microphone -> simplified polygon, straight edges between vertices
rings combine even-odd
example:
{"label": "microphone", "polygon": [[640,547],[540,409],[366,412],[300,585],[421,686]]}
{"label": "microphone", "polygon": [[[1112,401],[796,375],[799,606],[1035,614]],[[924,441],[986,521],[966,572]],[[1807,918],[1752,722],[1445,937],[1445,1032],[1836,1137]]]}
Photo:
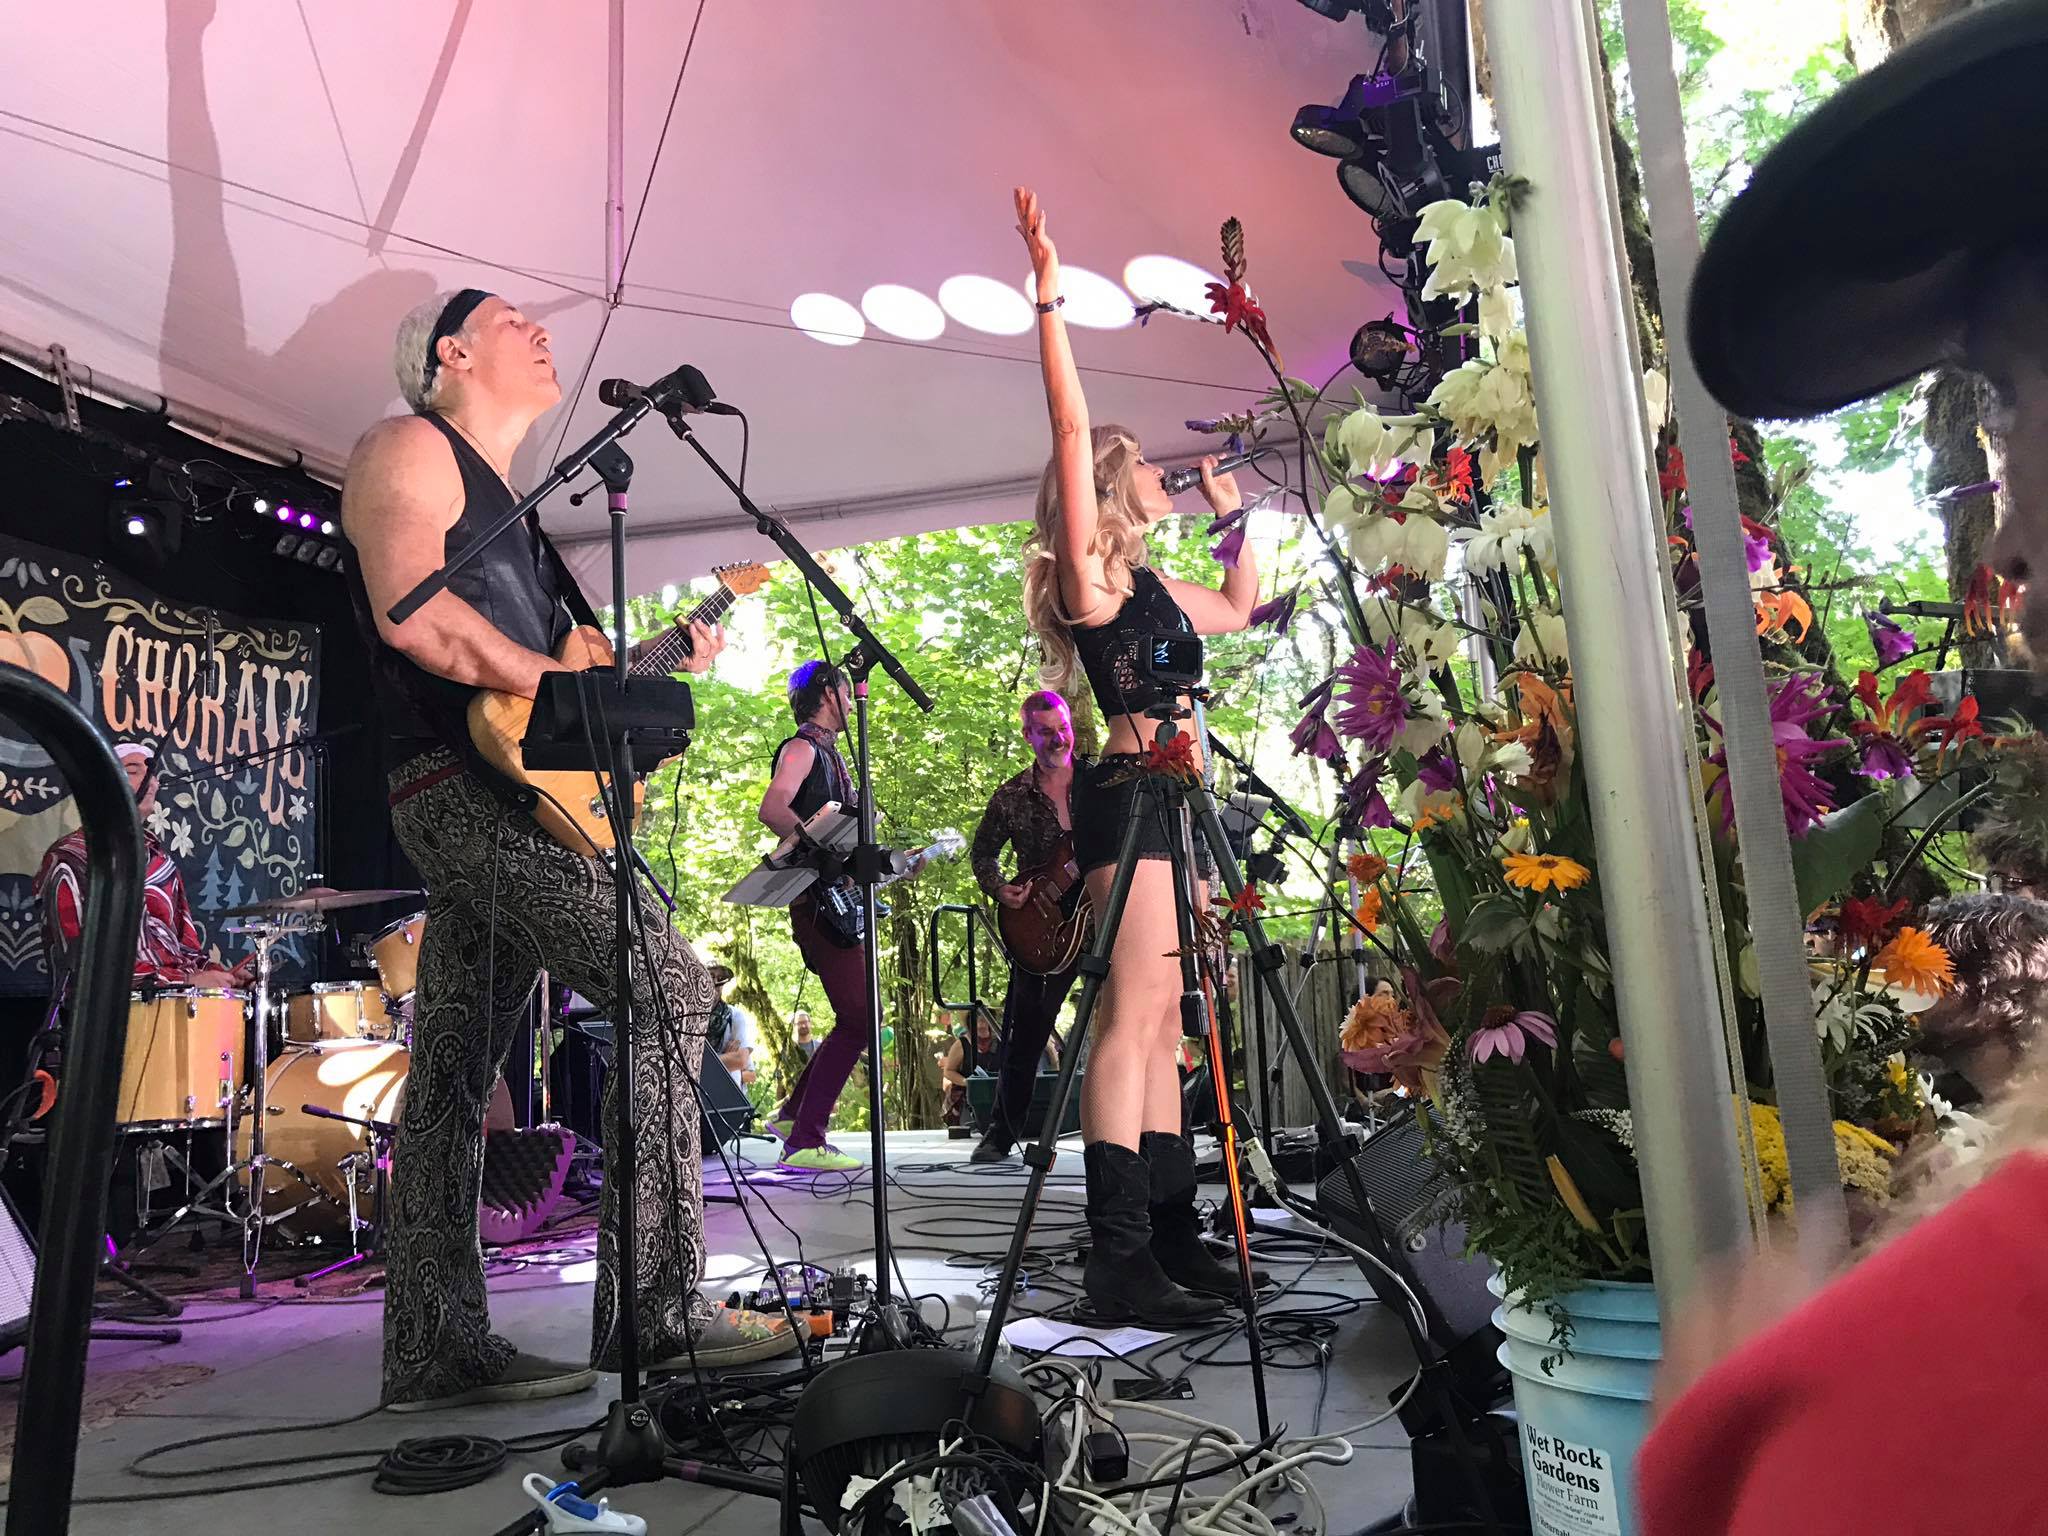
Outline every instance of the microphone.
{"label": "microphone", "polygon": [[[1161,483],[1168,495],[1178,495],[1200,484],[1201,469],[1197,466],[1165,471]],[[1276,450],[1263,446],[1248,451],[1224,456],[1217,461],[1213,472],[1220,475],[1250,462],[1262,455]]]}
{"label": "microphone", "polygon": [[738,408],[719,401],[701,370],[686,364],[648,386],[643,387],[621,378],[606,379],[600,383],[598,392],[601,403],[614,408],[622,408],[647,397],[662,412],[739,414]]}

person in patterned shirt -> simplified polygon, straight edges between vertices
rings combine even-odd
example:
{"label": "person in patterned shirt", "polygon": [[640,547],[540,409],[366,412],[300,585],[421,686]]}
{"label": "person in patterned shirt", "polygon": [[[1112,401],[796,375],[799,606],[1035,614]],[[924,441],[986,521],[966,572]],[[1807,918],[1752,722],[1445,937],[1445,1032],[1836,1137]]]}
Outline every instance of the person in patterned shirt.
{"label": "person in patterned shirt", "polygon": [[[137,799],[139,816],[144,823],[145,884],[143,913],[133,974],[134,988],[179,987],[225,989],[245,986],[253,969],[253,958],[246,958],[232,971],[213,962],[201,943],[177,864],[146,827],[155,805],[157,782],[154,749],[145,743],[123,742],[115,748]],[[55,986],[66,982],[81,930],[81,917],[89,871],[83,829],[58,840],[46,853],[33,884],[42,908],[47,956]]]}
{"label": "person in patterned shirt", "polygon": [[[1029,893],[1021,875],[1052,861],[1071,830],[1070,800],[1075,777],[1074,730],[1069,706],[1060,694],[1048,690],[1031,694],[1020,707],[1023,734],[1033,753],[1032,765],[1000,785],[988,805],[971,844],[971,869],[984,894],[1012,909],[1022,906]],[[976,1163],[999,1162],[1033,1131],[1026,1121],[1033,1084],[1056,1020],[1076,979],[1076,965],[1052,976],[1040,976],[1013,964],[1004,1009],[995,1109],[988,1129],[970,1157]],[[1005,881],[997,857],[1007,843],[1021,881]]]}

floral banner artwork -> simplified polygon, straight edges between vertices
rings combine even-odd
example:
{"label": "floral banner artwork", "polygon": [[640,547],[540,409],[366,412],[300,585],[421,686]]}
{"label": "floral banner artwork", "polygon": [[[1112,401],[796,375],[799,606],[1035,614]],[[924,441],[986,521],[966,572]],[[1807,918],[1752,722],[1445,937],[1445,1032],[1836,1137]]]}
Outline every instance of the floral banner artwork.
{"label": "floral banner artwork", "polygon": [[[309,752],[289,746],[316,732],[320,636],[316,625],[262,622],[168,601],[111,567],[19,540],[0,536],[0,664],[28,668],[63,690],[115,741],[147,741],[158,749],[161,781],[149,828],[180,865],[202,937],[210,949],[237,957],[245,947],[219,931],[219,910],[298,889],[316,868],[314,775]],[[0,993],[42,993],[48,985],[33,878],[47,848],[79,824],[72,797],[44,751],[11,722],[0,717]],[[287,977],[307,958],[301,941],[275,951]]]}

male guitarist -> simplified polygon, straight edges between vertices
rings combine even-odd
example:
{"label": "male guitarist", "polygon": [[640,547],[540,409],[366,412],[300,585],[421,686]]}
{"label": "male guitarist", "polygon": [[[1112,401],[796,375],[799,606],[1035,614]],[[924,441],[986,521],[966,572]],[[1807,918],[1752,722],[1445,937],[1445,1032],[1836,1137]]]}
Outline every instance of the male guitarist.
{"label": "male guitarist", "polygon": [[[1022,909],[1031,895],[1027,876],[1070,857],[1070,798],[1075,776],[1074,729],[1068,705],[1059,693],[1044,690],[1028,696],[1021,708],[1022,732],[1034,755],[1030,766],[1002,784],[991,798],[971,845],[971,869],[983,892],[1010,909]],[[1013,962],[1005,1004],[994,1113],[990,1126],[970,1157],[977,1164],[1000,1161],[1035,1129],[1025,1122],[1040,1060],[1076,976],[1079,953],[1054,975],[1041,975]],[[1019,876],[1015,882],[1004,881],[996,859],[1006,842],[1012,848]]]}
{"label": "male guitarist", "polygon": [[[864,943],[837,930],[823,908],[822,893],[841,873],[830,867],[789,906],[792,933],[807,969],[819,978],[834,1015],[834,1026],[809,1059],[784,1102],[766,1127],[785,1142],[781,1165],[806,1172],[844,1172],[862,1164],[825,1140],[830,1116],[868,1041],[868,975]],[[758,812],[759,820],[781,838],[789,838],[830,801],[850,813],[855,807],[855,787],[837,742],[854,709],[846,674],[826,661],[812,660],[798,667],[788,681],[788,701],[797,729],[776,748],[771,779]],[[922,858],[912,860],[907,873],[916,873]]]}
{"label": "male guitarist", "polygon": [[[485,1104],[541,968],[609,1013],[614,1001],[613,869],[545,834],[526,811],[531,802],[472,749],[465,713],[480,689],[532,697],[576,619],[589,623],[589,608],[533,518],[510,528],[403,625],[392,625],[387,610],[517,500],[508,480],[512,455],[534,421],[561,397],[546,330],[501,298],[470,288],[417,307],[398,326],[394,367],[412,415],[379,421],[356,446],[347,472],[341,519],[355,553],[347,574],[387,741],[393,829],[428,890],[411,1063],[395,1157],[387,1247],[383,1401],[398,1411],[558,1396],[594,1385],[595,1370],[527,1355],[490,1330],[477,1223]],[[634,1199],[640,1358],[654,1370],[733,1365],[787,1352],[796,1342],[782,1322],[711,1306],[696,1291],[704,1265],[696,1076],[715,992],[707,970],[650,899],[641,903],[632,1006],[639,1163],[633,1191],[604,1183],[591,1354],[593,1368],[618,1369],[619,1201]],[[704,672],[725,642],[721,631],[697,624],[687,669]],[[608,1091],[604,1124],[617,1125],[615,1095]]]}

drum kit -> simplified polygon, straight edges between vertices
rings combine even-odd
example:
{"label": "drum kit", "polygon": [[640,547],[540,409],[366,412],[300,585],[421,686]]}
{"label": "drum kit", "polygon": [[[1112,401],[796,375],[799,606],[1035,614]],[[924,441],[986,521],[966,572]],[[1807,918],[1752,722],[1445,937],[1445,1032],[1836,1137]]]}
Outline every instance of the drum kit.
{"label": "drum kit", "polygon": [[[348,1236],[353,1264],[368,1255],[384,1210],[389,1154],[410,1063],[410,1022],[425,912],[416,912],[379,930],[364,947],[378,980],[314,984],[277,1005],[271,990],[272,950],[282,941],[321,932],[332,912],[417,898],[415,890],[344,891],[317,886],[290,896],[226,910],[223,929],[249,941],[256,971],[250,990],[171,989],[132,995],[118,1123],[124,1133],[223,1132],[231,1153],[226,1167],[167,1218],[137,1237],[128,1252],[141,1252],[194,1214],[222,1217],[243,1231],[243,1296],[254,1295],[254,1275],[267,1229],[304,1241]],[[226,1207],[205,1204],[221,1190]],[[365,1196],[374,1215],[361,1214]]]}

